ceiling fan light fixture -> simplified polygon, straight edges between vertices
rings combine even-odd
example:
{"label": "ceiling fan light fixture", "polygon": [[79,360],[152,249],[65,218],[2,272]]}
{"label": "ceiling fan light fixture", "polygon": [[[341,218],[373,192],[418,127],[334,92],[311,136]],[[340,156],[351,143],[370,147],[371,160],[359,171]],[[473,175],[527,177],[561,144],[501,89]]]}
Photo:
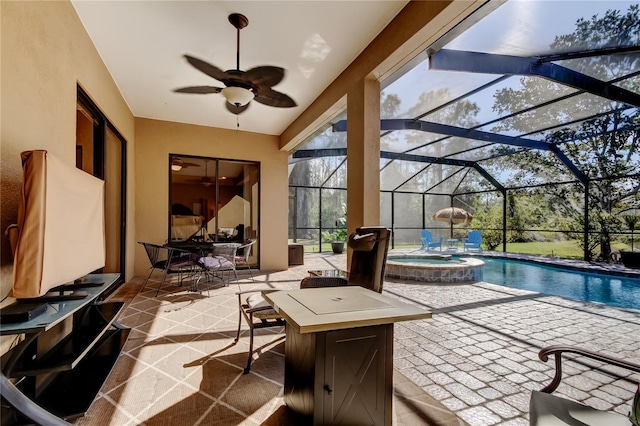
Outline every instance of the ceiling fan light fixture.
{"label": "ceiling fan light fixture", "polygon": [[222,95],[224,96],[228,103],[237,106],[243,106],[250,102],[254,98],[254,94],[251,90],[241,87],[233,86],[223,88],[221,91]]}
{"label": "ceiling fan light fixture", "polygon": [[176,172],[181,170],[183,166],[183,162],[182,161],[178,159],[174,159],[172,162],[171,166],[171,170]]}

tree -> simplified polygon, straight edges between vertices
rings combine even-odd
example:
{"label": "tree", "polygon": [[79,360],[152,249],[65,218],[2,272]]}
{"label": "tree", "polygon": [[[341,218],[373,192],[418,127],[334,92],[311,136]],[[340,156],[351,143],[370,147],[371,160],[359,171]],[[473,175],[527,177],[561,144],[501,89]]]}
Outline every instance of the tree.
{"label": "tree", "polygon": [[[591,257],[599,246],[601,260],[609,260],[612,235],[622,225],[616,214],[630,207],[624,202],[640,188],[640,179],[613,179],[622,176],[636,176],[640,173],[639,138],[640,115],[638,108],[590,95],[579,95],[571,98],[570,102],[557,102],[543,108],[535,108],[502,121],[495,126],[494,131],[517,131],[523,134],[530,132],[532,121],[542,128],[561,126],[578,110],[581,115],[595,117],[576,125],[548,134],[545,141],[559,147],[588,178],[589,239],[586,250]],[[581,19],[577,21],[575,31],[570,34],[557,36],[551,46],[552,51],[577,51],[604,47],[637,45],[640,35],[640,10],[638,5],[631,5],[626,14],[610,9],[602,17],[594,16],[589,20]],[[571,89],[550,81],[541,82],[539,78],[522,77],[520,89],[504,88],[495,93],[493,109],[502,114],[511,114],[545,102],[551,93],[571,93]],[[567,175],[567,167],[554,155],[545,151],[530,150],[522,154],[511,183],[520,186],[529,184],[539,176],[545,176],[549,182],[558,182],[558,176]],[[640,65],[640,55],[611,55],[591,57],[572,61],[569,66],[574,70],[607,81],[635,72]],[[583,189],[577,193],[569,190],[570,185],[544,187],[548,199],[565,200],[559,212],[584,229]],[[640,86],[637,80],[627,79],[622,86],[637,92]],[[504,167],[514,167],[513,159],[503,162]]]}
{"label": "tree", "polygon": [[475,229],[482,229],[482,240],[489,250],[494,250],[501,245],[503,241],[502,224],[502,203],[494,202],[488,208],[477,205],[475,209],[477,213],[474,217],[472,224]]}

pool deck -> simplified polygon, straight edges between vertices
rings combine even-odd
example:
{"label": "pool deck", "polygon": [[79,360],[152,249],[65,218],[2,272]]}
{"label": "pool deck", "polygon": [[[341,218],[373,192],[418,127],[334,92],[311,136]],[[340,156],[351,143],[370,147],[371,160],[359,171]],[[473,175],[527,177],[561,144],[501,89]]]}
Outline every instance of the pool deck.
{"label": "pool deck", "polygon": [[[454,284],[385,279],[383,294],[426,308],[433,313],[433,319],[395,323],[394,366],[398,373],[394,385],[393,425],[438,425],[442,426],[529,425],[529,394],[548,384],[553,374],[553,362],[540,362],[537,355],[541,348],[556,344],[579,346],[640,364],[640,311],[572,300],[480,282]],[[253,363],[251,374],[241,375],[248,348],[246,326],[238,345],[230,345],[238,327],[237,291],[270,287],[276,289],[297,288],[309,270],[346,269],[346,254],[306,253],[303,264],[281,271],[253,271],[254,282],[245,270],[229,287],[212,286],[209,292],[193,293],[175,285],[163,285],[160,297],[154,297],[158,279],[150,283],[145,292],[139,292],[143,278],[137,277],[122,287],[116,295],[129,304],[119,321],[133,330],[114,370],[88,413],[76,425],[201,424],[245,424],[249,425],[296,424],[273,420],[283,404],[281,394],[284,363],[282,344],[283,330],[261,329],[256,338],[260,354]],[[634,389],[629,381],[616,380],[576,362],[562,363],[566,374],[556,393],[599,408],[627,414]],[[587,266],[592,269],[622,271],[622,266],[545,258],[571,267]],[[630,274],[640,276],[640,271],[626,270]],[[527,256],[507,255],[511,257],[532,259]],[[393,250],[389,253],[403,253],[407,251]]]}
{"label": "pool deck", "polygon": [[[640,310],[616,308],[596,303],[582,302],[480,282],[465,284],[420,283],[395,279],[385,279],[384,294],[424,307],[433,313],[433,319],[395,324],[394,367],[461,418],[470,425],[529,425],[529,399],[531,390],[538,390],[548,384],[553,374],[553,362],[542,363],[536,355],[542,347],[559,344],[577,346],[604,353],[640,364]],[[569,397],[595,407],[627,415],[634,390],[634,385],[593,371],[579,375],[588,369],[580,363],[566,363],[563,381],[555,394]],[[344,268],[346,260],[344,255],[320,254],[306,254],[304,268],[313,269]],[[545,258],[560,266],[585,267],[601,271],[621,271],[640,278],[640,272],[614,265]],[[519,255],[507,255],[511,258],[546,259]],[[394,250],[389,253],[403,253],[407,251]],[[504,255],[485,252],[481,255]]]}

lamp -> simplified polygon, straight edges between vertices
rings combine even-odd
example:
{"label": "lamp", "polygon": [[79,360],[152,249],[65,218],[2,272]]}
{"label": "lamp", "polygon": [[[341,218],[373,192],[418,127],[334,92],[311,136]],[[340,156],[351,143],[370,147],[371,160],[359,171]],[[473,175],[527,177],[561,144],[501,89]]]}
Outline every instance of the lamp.
{"label": "lamp", "polygon": [[172,161],[171,168],[172,171],[179,171],[182,169],[183,165],[182,161],[178,159],[176,159]]}
{"label": "lamp", "polygon": [[227,102],[237,107],[246,105],[249,102],[254,98],[254,93],[250,90],[243,87],[232,86],[223,88],[221,91],[222,95],[226,98]]}

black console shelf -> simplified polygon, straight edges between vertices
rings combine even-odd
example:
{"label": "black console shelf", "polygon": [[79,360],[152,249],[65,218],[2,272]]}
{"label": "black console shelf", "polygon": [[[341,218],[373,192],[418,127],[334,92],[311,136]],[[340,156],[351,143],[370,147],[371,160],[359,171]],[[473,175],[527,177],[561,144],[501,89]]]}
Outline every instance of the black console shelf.
{"label": "black console shelf", "polygon": [[[40,424],[64,424],[63,419],[69,420],[84,415],[113,367],[128,336],[130,330],[113,321],[125,305],[121,302],[110,302],[96,303],[102,293],[107,292],[118,278],[119,274],[96,274],[85,277],[86,282],[104,283],[86,287],[87,297],[83,299],[49,303],[46,312],[24,323],[0,324],[0,335],[25,334],[25,340],[1,357],[0,391],[3,400],[12,408],[8,411],[3,408],[3,424],[21,424],[34,422]],[[39,344],[51,340],[51,334],[56,344]],[[66,330],[64,337],[60,336],[62,330]],[[16,379],[13,383],[8,378]]]}
{"label": "black console shelf", "polygon": [[87,411],[100,388],[110,372],[129,334],[130,329],[114,329],[106,332],[92,350],[76,367],[56,375],[52,383],[34,400],[38,405],[59,417],[69,420],[83,415]]}
{"label": "black console shelf", "polygon": [[94,305],[90,305],[84,310],[77,314],[80,318],[74,318],[74,330],[54,347],[41,357],[34,360],[28,357],[22,357],[19,361],[11,370],[6,372],[10,378],[16,378],[24,376],[31,376],[46,373],[74,369],[79,362],[88,354],[95,345],[101,342],[100,338],[106,333],[113,320],[124,306],[124,302],[114,302]]}

